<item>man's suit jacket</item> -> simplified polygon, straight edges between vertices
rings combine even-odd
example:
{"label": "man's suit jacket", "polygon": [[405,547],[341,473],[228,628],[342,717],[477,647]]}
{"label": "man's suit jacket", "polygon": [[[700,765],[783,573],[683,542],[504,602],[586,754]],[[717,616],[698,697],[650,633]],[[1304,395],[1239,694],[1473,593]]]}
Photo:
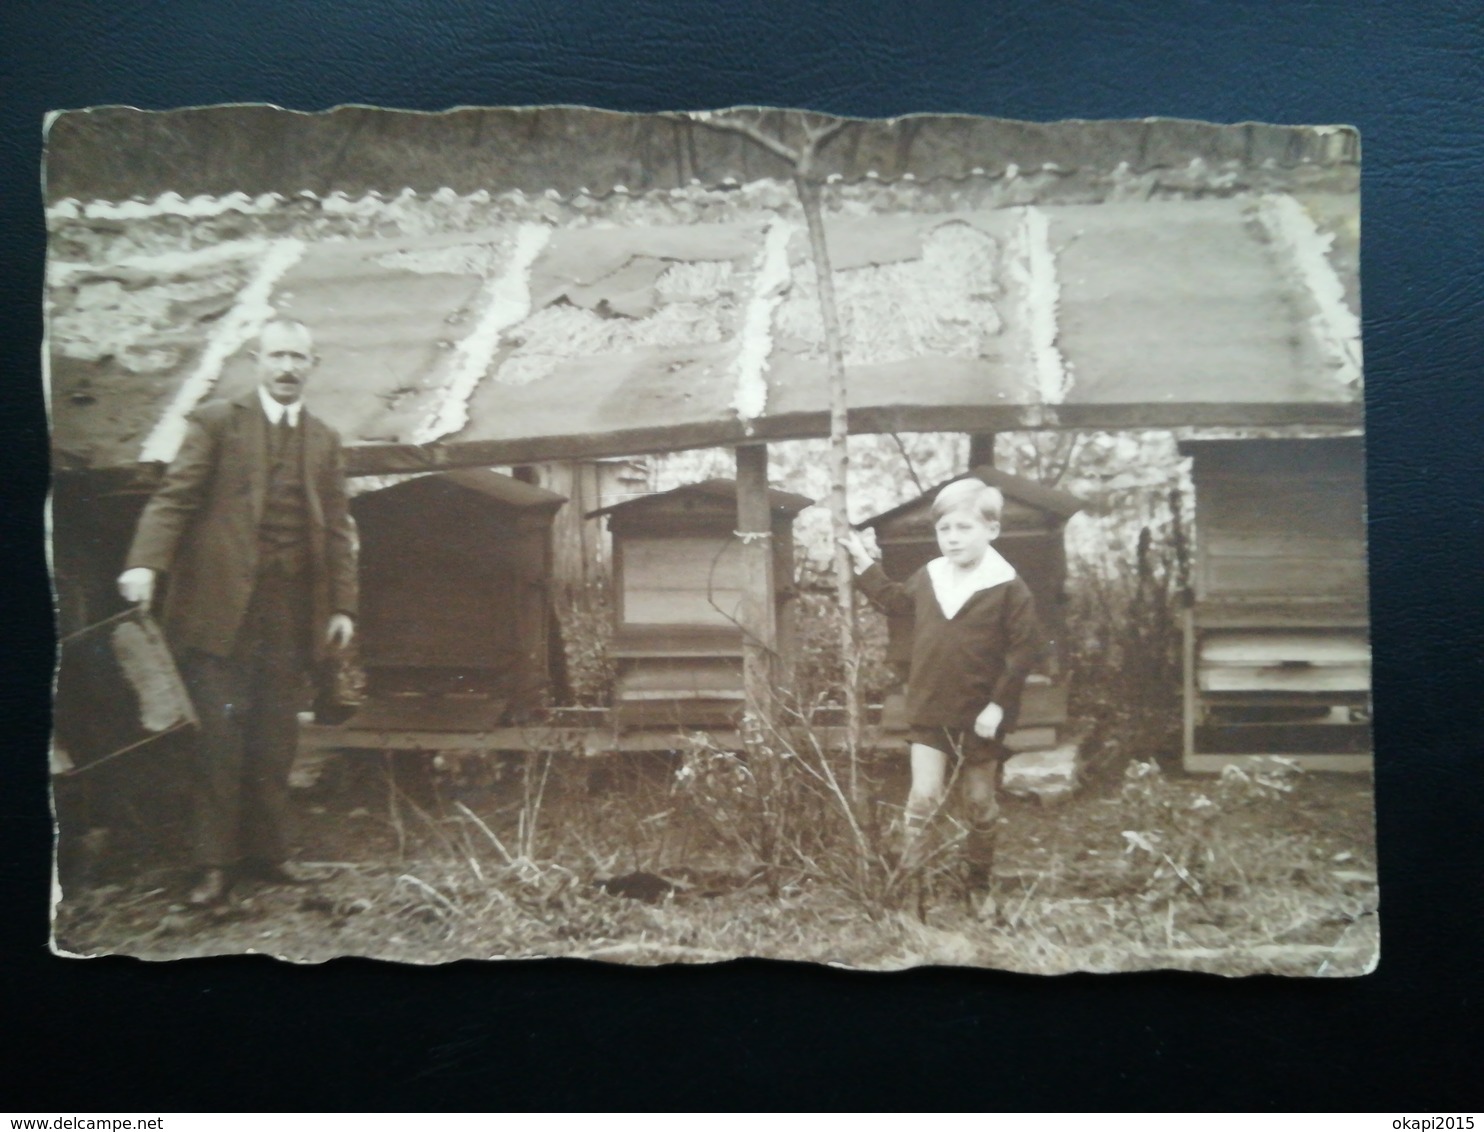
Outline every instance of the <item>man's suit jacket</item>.
{"label": "man's suit jacket", "polygon": [[[167,575],[164,614],[165,631],[177,649],[196,649],[223,657],[231,654],[252,593],[259,557],[258,525],[263,512],[269,467],[269,425],[256,389],[237,400],[208,402],[192,413],[181,449],[143,512],[125,565],[147,567]],[[355,535],[348,511],[340,439],[332,428],[301,408],[303,467],[309,525],[313,627],[316,654],[323,652],[326,622],[333,613],[356,614],[357,598]]]}

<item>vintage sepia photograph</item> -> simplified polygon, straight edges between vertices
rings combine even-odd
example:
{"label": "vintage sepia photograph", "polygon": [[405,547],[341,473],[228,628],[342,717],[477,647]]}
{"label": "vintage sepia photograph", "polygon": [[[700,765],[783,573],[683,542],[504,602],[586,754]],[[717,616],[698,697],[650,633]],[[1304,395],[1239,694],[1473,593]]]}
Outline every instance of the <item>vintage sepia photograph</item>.
{"label": "vintage sepia photograph", "polygon": [[53,951],[159,960],[253,952],[302,963],[356,955],[411,963],[562,956],[647,965],[759,957],[880,970],[943,964],[1041,974],[1179,969],[1226,975],[1357,976],[1378,964],[1359,267],[1360,138],[1352,128],[1170,120],[1027,122],[936,114],[875,121],[761,107],[639,115],[572,107],[295,111],[244,104],[153,113],[116,106],[54,114],[46,123],[46,381],[51,431],[50,552],[60,645],[55,685]]}

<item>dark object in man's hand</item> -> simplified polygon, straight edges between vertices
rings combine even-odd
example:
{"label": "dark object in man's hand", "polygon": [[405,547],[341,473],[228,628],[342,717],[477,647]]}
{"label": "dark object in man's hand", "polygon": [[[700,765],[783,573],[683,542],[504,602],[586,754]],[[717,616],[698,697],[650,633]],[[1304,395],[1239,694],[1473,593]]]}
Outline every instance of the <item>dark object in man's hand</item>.
{"label": "dark object in man's hand", "polygon": [[320,664],[316,674],[316,694],[313,706],[314,722],[321,725],[338,726],[347,722],[364,705],[366,680],[365,673],[353,648],[332,649]]}

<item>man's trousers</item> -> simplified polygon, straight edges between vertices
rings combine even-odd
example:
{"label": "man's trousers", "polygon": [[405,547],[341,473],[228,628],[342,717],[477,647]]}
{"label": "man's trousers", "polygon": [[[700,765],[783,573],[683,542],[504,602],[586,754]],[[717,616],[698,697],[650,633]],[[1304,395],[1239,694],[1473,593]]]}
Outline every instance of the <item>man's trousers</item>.
{"label": "man's trousers", "polygon": [[304,679],[310,656],[307,637],[310,602],[307,573],[290,576],[271,565],[260,573],[232,654],[224,658],[192,649],[181,658],[182,675],[200,719],[200,748],[195,768],[193,856],[198,867],[228,868],[243,860],[276,865],[288,859],[289,775],[297,749],[297,714],[304,701]]}

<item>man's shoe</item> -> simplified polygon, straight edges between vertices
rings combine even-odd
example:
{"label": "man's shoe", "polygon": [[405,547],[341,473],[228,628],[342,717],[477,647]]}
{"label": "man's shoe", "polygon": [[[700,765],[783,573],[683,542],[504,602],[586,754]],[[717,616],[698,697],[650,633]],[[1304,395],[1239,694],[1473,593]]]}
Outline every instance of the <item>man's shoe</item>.
{"label": "man's shoe", "polygon": [[339,870],[331,869],[313,869],[291,862],[279,862],[251,861],[244,864],[244,871],[246,875],[269,884],[298,886],[316,884],[330,879],[336,875]]}
{"label": "man's shoe", "polygon": [[200,881],[188,896],[188,905],[197,908],[211,908],[225,904],[230,888],[229,878],[222,868],[211,867],[204,870]]}

